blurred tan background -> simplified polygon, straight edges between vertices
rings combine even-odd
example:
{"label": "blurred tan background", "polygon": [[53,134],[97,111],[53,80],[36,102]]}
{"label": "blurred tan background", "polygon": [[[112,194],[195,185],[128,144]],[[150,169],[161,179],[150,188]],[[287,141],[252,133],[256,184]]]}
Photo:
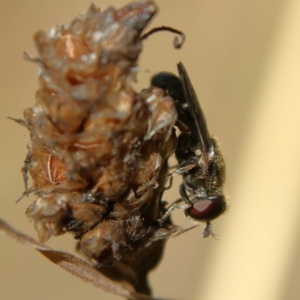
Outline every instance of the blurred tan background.
{"label": "blurred tan background", "polygon": [[[201,238],[202,227],[168,241],[163,261],[150,277],[155,296],[188,300],[300,300],[300,258],[298,254],[300,243],[300,139],[300,2],[296,0],[253,0],[249,1],[231,0],[184,0],[157,0],[161,11],[149,27],[164,25],[175,27],[185,32],[188,39],[182,50],[174,50],[172,46],[173,34],[159,33],[145,41],[139,65],[152,71],[141,74],[137,89],[147,87],[152,73],[165,70],[175,72],[177,61],[183,61],[191,78],[206,116],[211,133],[218,137],[227,162],[227,189],[230,195],[230,208],[226,214],[213,223],[215,233],[219,235],[221,241]],[[8,120],[6,116],[21,117],[24,109],[34,103],[34,96],[37,89],[37,66],[21,59],[23,50],[36,54],[31,36],[39,29],[47,31],[55,24],[64,24],[81,12],[86,11],[90,4],[90,0],[23,0],[0,0],[0,106],[1,153],[0,186],[1,195],[0,216],[22,231],[36,238],[35,230],[23,213],[33,199],[23,199],[18,205],[14,202],[24,190],[20,169],[26,154],[27,133],[24,128]],[[21,245],[1,234],[0,239],[0,299],[6,300],[99,299],[119,299],[119,297],[103,292],[63,271],[33,250]],[[75,243],[70,234],[50,240],[48,244],[53,248],[74,251]],[[170,202],[178,198],[178,185],[182,178],[178,177],[172,190],[163,197]],[[127,4],[125,0],[99,0],[94,3],[98,6],[112,5],[118,7]],[[174,212],[174,221],[186,227],[190,225],[183,217],[183,211]]]}

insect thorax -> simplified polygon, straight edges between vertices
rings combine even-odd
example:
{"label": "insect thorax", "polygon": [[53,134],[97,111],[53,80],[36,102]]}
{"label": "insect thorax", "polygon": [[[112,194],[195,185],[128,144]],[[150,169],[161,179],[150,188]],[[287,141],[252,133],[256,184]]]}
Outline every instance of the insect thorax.
{"label": "insect thorax", "polygon": [[211,138],[212,146],[212,150],[208,162],[208,167],[206,170],[199,165],[199,167],[196,167],[186,174],[184,176],[184,180],[188,190],[192,193],[197,195],[210,196],[223,193],[222,189],[225,181],[225,164],[224,159],[221,152],[218,144],[215,138]]}

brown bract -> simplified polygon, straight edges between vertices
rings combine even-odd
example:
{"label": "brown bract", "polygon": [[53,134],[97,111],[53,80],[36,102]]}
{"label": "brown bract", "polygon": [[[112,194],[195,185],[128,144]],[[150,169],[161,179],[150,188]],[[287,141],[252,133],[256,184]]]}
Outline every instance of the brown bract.
{"label": "brown bract", "polygon": [[170,222],[166,222],[160,228],[157,221],[164,209],[160,203],[165,181],[160,179],[168,170],[167,159],[174,151],[177,141],[173,128],[177,115],[173,100],[163,90],[156,88],[148,88],[137,94],[132,86],[137,70],[137,59],[142,47],[141,32],[155,14],[157,8],[153,1],[144,1],[131,4],[117,10],[112,7],[100,9],[93,4],[86,13],[77,17],[68,25],[52,28],[49,35],[39,31],[34,37],[38,51],[38,58],[29,58],[39,65],[39,81],[40,87],[36,95],[36,104],[24,112],[25,121],[18,120],[29,129],[31,138],[29,152],[23,170],[25,180],[27,169],[33,180],[33,188],[26,192],[35,191],[36,199],[26,212],[27,216],[34,220],[40,240],[44,242],[51,237],[70,231],[80,242],[81,251],[90,258],[98,269],[109,277],[122,282],[130,290],[146,293],[150,292],[146,279],[148,271],[154,267],[161,257],[166,233],[174,230]]}

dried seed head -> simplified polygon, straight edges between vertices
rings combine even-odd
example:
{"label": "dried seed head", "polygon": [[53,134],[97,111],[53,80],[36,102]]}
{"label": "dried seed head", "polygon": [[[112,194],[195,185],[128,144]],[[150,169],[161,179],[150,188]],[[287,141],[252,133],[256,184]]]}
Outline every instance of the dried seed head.
{"label": "dried seed head", "polygon": [[[37,198],[25,213],[34,221],[41,241],[45,241],[52,236],[71,231],[80,242],[82,252],[92,259],[100,271],[115,279],[125,282],[141,292],[149,292],[146,282],[147,272],[159,261],[163,248],[163,238],[167,235],[160,234],[157,221],[163,209],[160,202],[165,182],[159,179],[168,172],[167,159],[174,151],[177,141],[173,128],[177,115],[173,101],[163,90],[156,88],[146,89],[137,94],[132,87],[132,82],[136,75],[136,61],[141,50],[141,33],[156,11],[156,6],[149,0],[128,5],[118,10],[111,7],[101,10],[92,5],[86,13],[76,18],[68,25],[53,28],[48,36],[43,32],[39,32],[34,36],[39,56],[34,60],[40,67],[39,80],[40,88],[36,95],[35,107],[26,109],[24,113],[24,123],[31,133],[30,149],[23,171],[29,170]],[[163,231],[173,230],[169,221],[163,224]],[[144,259],[150,255],[151,259]]]}

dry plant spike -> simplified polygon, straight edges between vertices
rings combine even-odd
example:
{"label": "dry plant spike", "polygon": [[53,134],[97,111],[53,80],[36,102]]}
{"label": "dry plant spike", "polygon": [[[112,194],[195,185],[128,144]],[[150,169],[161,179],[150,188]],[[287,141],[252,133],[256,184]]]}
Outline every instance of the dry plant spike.
{"label": "dry plant spike", "polygon": [[[160,260],[164,249],[165,239],[178,231],[169,218],[162,224],[157,221],[166,212],[161,200],[166,180],[164,176],[168,173],[168,158],[175,150],[177,142],[174,127],[177,117],[177,111],[172,98],[161,88],[151,87],[138,93],[133,89],[132,84],[136,77],[138,57],[142,49],[143,36],[142,32],[157,11],[157,5],[152,1],[139,1],[117,9],[111,7],[100,9],[92,4],[86,13],[80,15],[66,25],[52,28],[48,35],[42,31],[37,32],[34,37],[38,53],[37,59],[26,53],[26,59],[39,65],[39,89],[36,94],[36,104],[24,111],[24,120],[13,120],[28,128],[30,135],[29,153],[22,169],[26,190],[23,195],[35,194],[35,201],[27,208],[26,215],[34,222],[40,241],[45,242],[51,237],[71,232],[79,242],[80,250],[91,262],[94,269],[87,266],[85,262],[61,252],[51,250],[41,244],[30,243],[56,264],[61,259],[66,270],[83,264],[87,271],[85,279],[108,290],[116,292],[107,282],[102,284],[96,273],[100,272],[111,280],[118,281],[128,292],[121,289],[117,294],[129,296],[139,293],[151,295],[151,291],[147,281],[148,272],[156,266]],[[27,172],[33,180],[33,187],[27,188]],[[181,32],[172,30],[185,38]]]}
{"label": "dry plant spike", "polygon": [[179,40],[177,36],[174,38],[173,44],[175,49],[180,49],[183,45],[186,39],[186,37],[184,33],[176,29],[166,26],[160,26],[162,27],[157,27],[152,29],[148,32],[143,35],[142,38],[142,39],[146,39],[151,35],[154,33],[161,31],[168,31],[177,34],[181,37],[181,42],[179,42]]}

